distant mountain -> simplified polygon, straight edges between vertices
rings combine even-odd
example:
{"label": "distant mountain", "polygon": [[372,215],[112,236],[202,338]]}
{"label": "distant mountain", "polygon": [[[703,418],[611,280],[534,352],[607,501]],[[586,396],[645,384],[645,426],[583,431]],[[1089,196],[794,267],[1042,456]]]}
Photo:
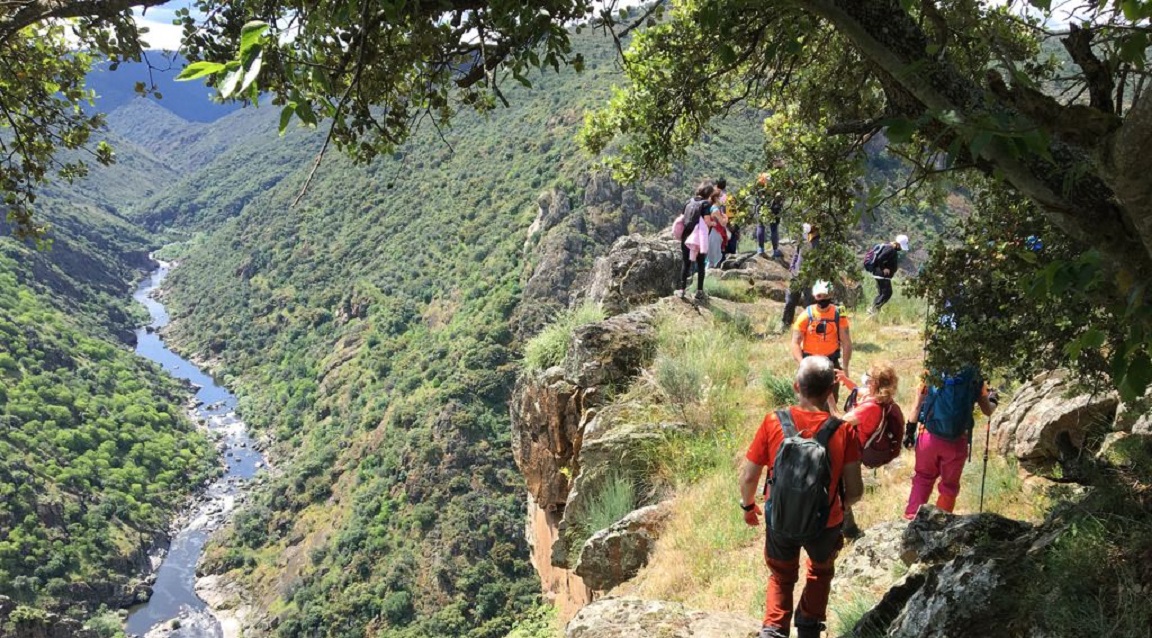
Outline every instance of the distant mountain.
{"label": "distant mountain", "polygon": [[[240,108],[239,104],[223,104],[211,101],[213,91],[205,86],[202,80],[178,83],[175,79],[185,64],[185,60],[181,57],[156,51],[148,51],[145,57],[149,62],[121,62],[115,71],[111,71],[107,63],[96,66],[88,77],[88,87],[96,92],[96,111],[108,113],[137,100],[145,100],[156,103],[182,119],[193,122],[212,122]],[[162,98],[158,100],[153,97],[140,98],[134,88],[138,81],[150,86],[153,82]]]}

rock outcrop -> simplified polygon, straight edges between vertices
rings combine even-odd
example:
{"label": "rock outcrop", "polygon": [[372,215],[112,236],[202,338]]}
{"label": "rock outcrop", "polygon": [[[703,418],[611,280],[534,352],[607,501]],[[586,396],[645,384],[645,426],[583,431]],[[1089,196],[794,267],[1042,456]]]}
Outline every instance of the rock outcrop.
{"label": "rock outcrop", "polygon": [[565,631],[565,638],[756,638],[760,629],[760,621],[730,613],[709,613],[688,609],[681,604],[628,597],[607,597],[585,607],[568,624]]}
{"label": "rock outcrop", "polygon": [[1024,468],[1035,474],[1056,479],[1074,478],[1079,474],[1075,466],[1082,458],[1096,453],[1115,419],[1119,401],[1115,393],[1102,391],[1093,393],[1076,389],[1068,379],[1070,375],[1062,370],[1042,374],[1020,388],[1010,404],[993,417],[992,432],[998,449],[1004,454],[1014,456]]}
{"label": "rock outcrop", "polygon": [[654,544],[670,513],[671,504],[666,502],[636,510],[608,528],[598,531],[584,544],[574,571],[593,590],[606,591],[634,577],[647,563]]}
{"label": "rock outcrop", "polygon": [[869,589],[881,593],[898,580],[897,574],[902,572],[903,537],[907,523],[902,520],[887,522],[868,528],[863,537],[856,540],[843,550],[837,560],[833,591]]}
{"label": "rock outcrop", "polygon": [[776,259],[754,253],[730,258],[723,263],[719,277],[721,281],[746,283],[756,296],[780,302],[784,301],[791,277],[786,260],[782,258]]}
{"label": "rock outcrop", "polygon": [[597,304],[609,314],[624,312],[672,294],[677,287],[681,266],[681,258],[678,243],[672,240],[652,239],[634,234],[618,238],[606,256],[598,258],[592,271],[587,300]]}
{"label": "rock outcrop", "polygon": [[1038,527],[990,514],[956,516],[926,505],[904,531],[901,547],[902,558],[911,565],[907,574],[889,590],[875,607],[863,615],[855,627],[852,635],[898,637],[1036,635],[1008,632],[1007,623],[1018,617],[1020,596],[1030,587],[1037,571],[1037,558],[1059,535],[1064,526],[1056,519]]}
{"label": "rock outcrop", "polygon": [[[659,435],[662,425],[637,424],[621,417],[621,406],[606,405],[605,398],[610,389],[622,387],[649,362],[654,353],[655,319],[652,309],[642,309],[579,328],[571,335],[565,365],[520,377],[510,403],[514,459],[526,479],[529,492],[529,535],[532,545],[532,557],[548,597],[554,600],[564,619],[591,600],[593,588],[580,577],[588,577],[601,588],[632,567],[613,565],[603,572],[586,568],[578,576],[574,570],[587,537],[594,532],[584,520],[589,504],[608,478],[636,453],[637,448]],[[603,546],[609,554],[619,548],[619,538]],[[631,562],[646,562],[648,554],[635,552]]]}

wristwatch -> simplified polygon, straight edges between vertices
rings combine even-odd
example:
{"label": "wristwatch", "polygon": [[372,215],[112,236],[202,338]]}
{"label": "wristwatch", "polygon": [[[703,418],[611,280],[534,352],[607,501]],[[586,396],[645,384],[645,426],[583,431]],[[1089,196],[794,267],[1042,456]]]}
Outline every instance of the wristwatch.
{"label": "wristwatch", "polygon": [[749,512],[753,510],[755,506],[755,503],[745,505],[741,502],[740,507],[744,512]]}

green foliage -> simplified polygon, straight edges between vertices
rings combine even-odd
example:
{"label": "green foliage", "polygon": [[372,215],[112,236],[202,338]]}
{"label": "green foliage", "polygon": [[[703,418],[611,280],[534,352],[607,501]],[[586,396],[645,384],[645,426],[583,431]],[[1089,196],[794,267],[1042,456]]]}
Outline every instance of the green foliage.
{"label": "green foliage", "polygon": [[602,309],[591,303],[586,303],[573,309],[563,311],[555,320],[524,345],[524,357],[525,367],[529,370],[542,370],[564,363],[573,330],[578,327],[603,320],[605,315]]}
{"label": "green foliage", "polygon": [[46,606],[95,604],[81,592],[73,592],[68,583],[85,581],[89,592],[98,585],[124,584],[134,573],[130,557],[156,533],[163,529],[190,487],[202,483],[211,473],[212,446],[195,432],[179,407],[185,391],[174,381],[107,338],[99,338],[91,318],[72,317],[53,309],[48,299],[19,283],[20,265],[29,263],[9,239],[0,243],[0,459],[0,593],[19,601]]}
{"label": "green foliage", "polygon": [[587,514],[583,523],[591,533],[607,528],[621,519],[636,508],[637,502],[635,482],[628,474],[621,472],[615,472],[604,478],[595,494],[590,497]]}
{"label": "green foliage", "polygon": [[829,624],[829,632],[834,635],[841,636],[851,635],[860,638],[880,638],[885,635],[884,628],[858,626],[861,618],[875,606],[879,600],[860,594],[847,598],[833,596],[829,603],[829,610],[833,619]]}
{"label": "green foliage", "polygon": [[123,622],[117,613],[110,611],[106,611],[91,618],[86,624],[86,628],[95,633],[98,638],[125,638],[125,633],[123,630]]}
{"label": "green foliage", "polygon": [[768,397],[769,405],[773,406],[782,407],[794,403],[796,399],[795,391],[793,385],[795,381],[791,378],[769,372],[766,372],[761,378],[761,383],[765,393]]}
{"label": "green foliage", "polygon": [[749,287],[746,282],[728,281],[722,281],[713,277],[709,277],[705,279],[705,291],[710,295],[723,299],[739,302],[751,302],[755,300],[756,296],[752,288]]}
{"label": "green foliage", "polygon": [[987,371],[1004,370],[1019,380],[1041,370],[1071,365],[1089,378],[1111,378],[1128,400],[1138,396],[1150,380],[1141,367],[1148,357],[1150,337],[1141,320],[1123,320],[1136,311],[1129,304],[1144,293],[1134,288],[1130,297],[1118,298],[1101,279],[1109,273],[1098,253],[1049,224],[1035,206],[1002,187],[990,185],[976,193],[976,210],[963,224],[965,242],[954,246],[938,245],[910,290],[926,299],[932,308],[928,364],[935,369],[952,369],[964,363],[975,363]]}
{"label": "green foliage", "polygon": [[553,604],[541,604],[525,613],[512,630],[505,638],[553,638],[558,634],[557,621],[557,609]]}

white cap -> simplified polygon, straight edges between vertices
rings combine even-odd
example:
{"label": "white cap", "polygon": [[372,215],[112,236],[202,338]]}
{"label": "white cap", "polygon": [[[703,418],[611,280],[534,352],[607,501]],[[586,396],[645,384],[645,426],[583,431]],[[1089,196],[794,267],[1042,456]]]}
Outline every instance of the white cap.
{"label": "white cap", "polygon": [[909,240],[908,236],[904,234],[896,235],[895,242],[900,245],[902,251],[909,251]]}
{"label": "white cap", "polygon": [[807,223],[803,223],[802,226],[802,231],[805,236],[807,236],[811,231],[811,224]]}
{"label": "white cap", "polygon": [[811,291],[813,296],[822,295],[831,295],[831,286],[828,281],[818,280],[813,286]]}

